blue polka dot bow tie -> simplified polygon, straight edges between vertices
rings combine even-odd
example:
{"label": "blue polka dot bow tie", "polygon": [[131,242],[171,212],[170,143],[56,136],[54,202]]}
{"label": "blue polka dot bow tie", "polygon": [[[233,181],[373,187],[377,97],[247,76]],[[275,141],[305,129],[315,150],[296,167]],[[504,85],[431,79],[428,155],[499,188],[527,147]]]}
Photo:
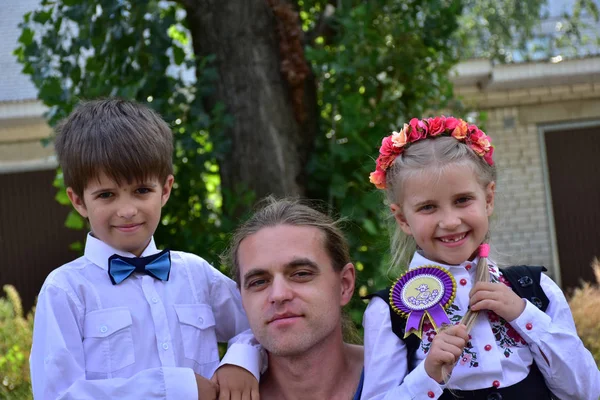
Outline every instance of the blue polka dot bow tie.
{"label": "blue polka dot bow tie", "polygon": [[115,254],[110,257],[108,261],[108,273],[113,285],[117,285],[130,276],[134,272],[138,272],[147,274],[161,280],[166,281],[169,279],[171,265],[170,250],[164,250],[159,253],[144,257],[126,257]]}

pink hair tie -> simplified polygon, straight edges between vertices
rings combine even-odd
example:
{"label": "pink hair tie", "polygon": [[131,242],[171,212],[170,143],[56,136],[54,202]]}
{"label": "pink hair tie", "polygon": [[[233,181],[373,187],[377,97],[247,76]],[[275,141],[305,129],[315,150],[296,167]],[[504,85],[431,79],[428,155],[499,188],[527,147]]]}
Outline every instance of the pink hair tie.
{"label": "pink hair tie", "polygon": [[481,244],[478,249],[479,251],[479,256],[487,258],[489,254],[490,247],[489,244],[485,243],[483,244]]}

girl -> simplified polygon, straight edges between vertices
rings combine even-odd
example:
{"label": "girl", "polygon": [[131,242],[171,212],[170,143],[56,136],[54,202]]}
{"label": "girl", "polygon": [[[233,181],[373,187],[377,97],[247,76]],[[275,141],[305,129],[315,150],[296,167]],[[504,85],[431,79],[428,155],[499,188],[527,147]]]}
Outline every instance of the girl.
{"label": "girl", "polygon": [[600,395],[600,374],[594,360],[577,335],[570,310],[562,291],[545,274],[519,279],[520,286],[541,289],[533,304],[515,293],[507,280],[509,276],[487,260],[489,219],[494,207],[496,173],[492,158],[493,150],[488,136],[475,126],[456,118],[437,117],[424,120],[412,119],[403,129],[383,139],[377,166],[369,179],[380,189],[384,189],[396,224],[392,244],[393,266],[412,254],[408,270],[389,290],[372,299],[364,315],[365,349],[365,378],[362,399],[550,399],[552,395],[562,399],[598,399]]}

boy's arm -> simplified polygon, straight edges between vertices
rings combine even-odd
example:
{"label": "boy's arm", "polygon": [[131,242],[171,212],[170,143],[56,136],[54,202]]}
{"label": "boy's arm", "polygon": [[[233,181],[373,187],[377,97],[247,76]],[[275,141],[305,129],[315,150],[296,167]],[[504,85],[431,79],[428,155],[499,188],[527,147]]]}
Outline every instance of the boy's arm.
{"label": "boy's arm", "polygon": [[227,364],[237,365],[249,371],[259,382],[261,373],[266,367],[266,361],[263,363],[263,349],[257,341],[249,328],[248,321],[242,305],[240,294],[235,282],[214,269],[214,278],[210,287],[212,306],[215,315],[217,340],[221,342],[228,342],[228,349],[219,366]]}
{"label": "boy's arm", "polygon": [[83,330],[84,308],[74,293],[67,288],[63,288],[47,283],[40,293],[36,309],[33,337],[33,342],[30,359],[32,389],[35,400],[72,399],[97,399],[102,398],[137,399],[143,398],[166,399],[198,399],[198,392],[194,372],[188,368],[154,368],[145,370],[127,379],[120,378],[93,380],[86,380],[85,357],[83,342]]}

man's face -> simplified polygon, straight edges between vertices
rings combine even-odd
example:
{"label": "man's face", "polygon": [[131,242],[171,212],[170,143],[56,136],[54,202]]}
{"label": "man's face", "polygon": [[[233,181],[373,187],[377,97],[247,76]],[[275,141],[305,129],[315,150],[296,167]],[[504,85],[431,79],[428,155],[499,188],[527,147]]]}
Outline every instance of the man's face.
{"label": "man's face", "polygon": [[341,341],[341,307],[350,301],[354,288],[354,267],[350,264],[346,265],[341,272],[334,271],[331,261],[324,247],[324,235],[318,228],[307,226],[278,225],[274,227],[264,228],[244,239],[239,246],[238,255],[242,301],[255,337],[271,354],[279,356],[292,356],[301,354],[338,333]]}

